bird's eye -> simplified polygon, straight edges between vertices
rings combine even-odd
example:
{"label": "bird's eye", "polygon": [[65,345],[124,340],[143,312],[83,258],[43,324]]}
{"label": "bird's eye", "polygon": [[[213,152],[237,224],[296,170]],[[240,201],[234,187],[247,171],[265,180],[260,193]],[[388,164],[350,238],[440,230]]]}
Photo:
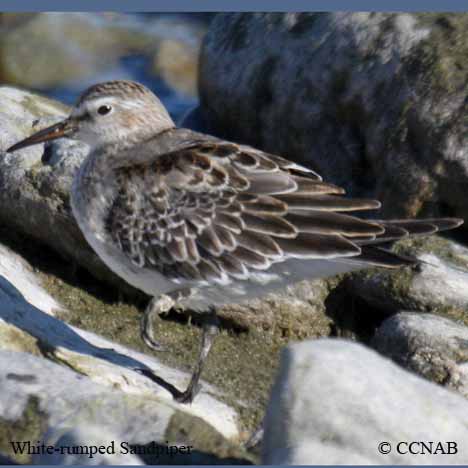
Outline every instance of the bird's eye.
{"label": "bird's eye", "polygon": [[112,109],[113,108],[109,105],[101,105],[97,110],[98,114],[101,115],[105,115],[110,113]]}

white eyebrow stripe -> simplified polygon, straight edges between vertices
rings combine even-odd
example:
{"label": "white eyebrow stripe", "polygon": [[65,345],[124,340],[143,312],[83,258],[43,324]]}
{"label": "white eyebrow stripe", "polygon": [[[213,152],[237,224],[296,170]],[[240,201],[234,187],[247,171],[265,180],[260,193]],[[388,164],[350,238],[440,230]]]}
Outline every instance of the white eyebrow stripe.
{"label": "white eyebrow stripe", "polygon": [[104,105],[111,105],[117,102],[116,98],[112,96],[105,96],[88,101],[84,101],[77,107],[73,110],[73,114],[76,118],[80,118],[90,112],[93,112],[101,106]]}
{"label": "white eyebrow stripe", "polygon": [[130,109],[141,108],[141,102],[140,102],[136,100],[133,101],[129,100],[121,100],[119,106],[122,108],[132,110]]}
{"label": "white eyebrow stripe", "polygon": [[111,105],[117,102],[116,98],[112,96],[104,96],[106,97],[97,98],[87,103],[82,103],[89,109],[96,109],[103,105]]}

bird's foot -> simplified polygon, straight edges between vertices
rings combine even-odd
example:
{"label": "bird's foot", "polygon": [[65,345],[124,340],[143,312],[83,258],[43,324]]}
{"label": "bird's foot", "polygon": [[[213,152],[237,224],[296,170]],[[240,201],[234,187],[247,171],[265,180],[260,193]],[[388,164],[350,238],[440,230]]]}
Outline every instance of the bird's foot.
{"label": "bird's foot", "polygon": [[204,368],[205,363],[219,330],[219,321],[214,312],[211,312],[208,316],[204,318],[202,337],[199,355],[196,365],[189,383],[186,390],[174,396],[174,399],[180,403],[191,403],[200,390],[201,386],[199,383],[200,377]]}
{"label": "bird's foot", "polygon": [[219,330],[218,320],[214,312],[204,318],[201,344],[198,359],[193,372],[189,383],[185,391],[181,391],[177,389],[172,385],[165,382],[159,377],[155,376],[149,369],[139,368],[133,369],[138,373],[147,377],[159,384],[162,385],[172,393],[174,400],[180,403],[185,404],[191,403],[200,390],[201,386],[199,382],[206,360]]}
{"label": "bird's foot", "polygon": [[189,385],[185,391],[178,393],[180,394],[175,394],[173,397],[176,402],[183,404],[191,404],[193,401],[195,397],[199,392],[202,386],[198,383],[195,384],[197,385]]}
{"label": "bird's foot", "polygon": [[141,318],[140,323],[140,335],[144,343],[154,351],[163,352],[168,350],[158,342],[156,341],[154,331],[155,321],[160,321],[162,314],[166,313],[175,305],[175,301],[168,295],[161,295],[160,297],[151,299],[151,300]]}

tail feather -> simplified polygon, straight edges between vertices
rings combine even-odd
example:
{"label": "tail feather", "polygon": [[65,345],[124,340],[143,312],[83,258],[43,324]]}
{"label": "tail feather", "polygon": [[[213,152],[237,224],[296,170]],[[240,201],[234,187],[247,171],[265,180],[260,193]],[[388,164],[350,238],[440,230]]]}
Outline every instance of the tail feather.
{"label": "tail feather", "polygon": [[413,237],[425,236],[455,228],[463,224],[463,220],[458,218],[441,218],[437,219],[426,219],[404,220],[377,220],[375,222],[383,226],[385,230],[382,234],[378,235],[373,239],[366,238],[358,239],[355,241],[359,246],[380,245],[389,242],[394,242],[410,236]]}
{"label": "tail feather", "polygon": [[415,257],[398,254],[386,249],[381,246],[383,244],[400,240],[409,237],[418,237],[428,235],[447,230],[453,229],[463,224],[463,220],[456,218],[441,218],[437,219],[395,220],[380,220],[376,222],[385,228],[385,232],[372,239],[361,238],[355,242],[361,247],[361,255],[349,258],[348,261],[389,268],[397,268],[405,266],[412,266],[423,262]]}
{"label": "tail feather", "polygon": [[415,257],[407,256],[395,253],[389,250],[380,247],[368,246],[364,246],[359,256],[349,258],[348,261],[355,263],[364,263],[368,265],[394,269],[406,266],[413,266],[419,264],[420,260]]}

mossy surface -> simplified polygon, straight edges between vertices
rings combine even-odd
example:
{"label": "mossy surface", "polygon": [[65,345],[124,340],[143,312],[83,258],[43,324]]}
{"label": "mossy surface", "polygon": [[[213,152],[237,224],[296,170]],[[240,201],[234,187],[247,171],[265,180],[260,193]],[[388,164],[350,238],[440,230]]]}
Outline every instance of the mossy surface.
{"label": "mossy surface", "polygon": [[0,341],[2,350],[9,350],[19,352],[25,352],[33,355],[40,356],[41,354],[37,341],[34,337],[15,326],[5,322],[0,325]]}
{"label": "mossy surface", "polygon": [[31,456],[26,453],[21,454],[17,453],[13,450],[12,441],[23,442],[30,441],[32,445],[36,445],[36,441],[40,440],[47,427],[47,415],[41,411],[39,401],[37,397],[30,397],[20,418],[13,421],[0,417],[0,453],[9,457],[13,460],[20,464],[27,464],[31,463]]}
{"label": "mossy surface", "polygon": [[[20,254],[32,265],[43,286],[65,308],[58,316],[69,324],[97,333],[113,341],[145,353],[152,353],[142,342],[139,335],[139,320],[147,302],[139,299],[126,300],[117,290],[97,281],[85,271],[65,262],[46,247],[35,244],[27,237],[16,234],[12,237],[8,230],[0,228],[0,241]],[[246,436],[259,425],[263,417],[270,389],[278,364],[280,350],[289,340],[282,329],[265,331],[222,329],[209,357],[203,379],[221,389],[226,394],[221,398],[238,410]],[[201,328],[196,316],[192,318],[173,312],[168,316],[163,318],[157,335],[161,343],[168,351],[154,354],[163,363],[189,372],[197,359],[201,334]]]}
{"label": "mossy surface", "polygon": [[468,54],[468,14],[444,13],[421,13],[416,16],[420,27],[430,27],[431,33],[427,39],[421,42],[420,47],[415,52],[414,56],[418,58],[420,66],[427,72],[427,78],[431,80],[431,85],[442,92],[455,92],[468,85],[466,81],[468,70],[467,60]]}
{"label": "mossy surface", "polygon": [[[222,330],[215,343],[209,357],[203,378],[226,392],[223,399],[239,411],[243,425],[248,430],[255,428],[261,421],[269,390],[278,363],[279,351],[286,341],[273,335],[251,332],[238,334],[229,330]],[[67,311],[61,314],[61,318],[68,323],[99,334],[116,342],[145,353],[152,353],[142,342],[139,335],[139,320],[144,307],[129,303],[110,301],[50,275],[40,274],[44,287],[60,302],[66,307]],[[161,320],[158,335],[159,341],[168,351],[153,354],[165,364],[190,372],[197,358],[200,344],[201,330],[194,319],[188,325],[186,317],[174,313]]]}

